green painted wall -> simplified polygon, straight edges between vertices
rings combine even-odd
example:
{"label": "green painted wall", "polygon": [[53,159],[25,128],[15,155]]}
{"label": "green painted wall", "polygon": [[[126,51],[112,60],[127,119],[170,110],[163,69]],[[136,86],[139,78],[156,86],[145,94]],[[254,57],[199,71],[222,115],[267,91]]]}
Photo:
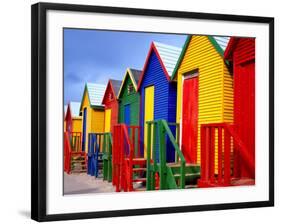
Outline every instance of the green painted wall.
{"label": "green painted wall", "polygon": [[129,75],[127,75],[126,79],[122,88],[119,98],[119,123],[123,123],[125,114],[124,113],[124,106],[128,104],[130,104],[130,116],[131,114],[130,121],[131,125],[139,125],[139,108],[140,98],[139,93],[134,90],[136,89],[133,89],[133,92],[129,94],[128,93],[128,86],[133,83],[132,82]]}

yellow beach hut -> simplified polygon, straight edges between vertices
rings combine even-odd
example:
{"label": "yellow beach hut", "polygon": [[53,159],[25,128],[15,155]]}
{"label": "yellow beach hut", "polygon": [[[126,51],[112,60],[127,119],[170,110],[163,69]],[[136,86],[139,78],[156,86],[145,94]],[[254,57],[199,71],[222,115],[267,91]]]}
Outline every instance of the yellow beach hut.
{"label": "yellow beach hut", "polygon": [[[229,40],[229,37],[218,37],[198,35],[189,35],[186,41],[176,66],[173,72],[172,79],[177,81],[177,121],[180,125],[180,142],[182,151],[188,163],[200,163],[200,130],[201,124],[207,124],[229,122],[233,122],[233,78],[229,71],[227,63],[224,59],[224,51]],[[214,141],[217,143],[217,139]]]}
{"label": "yellow beach hut", "polygon": [[104,107],[102,104],[102,100],[105,92],[106,86],[106,85],[99,84],[93,83],[86,83],[85,86],[80,108],[80,113],[82,113],[82,151],[88,151],[88,133],[94,132],[97,133],[104,132]]}

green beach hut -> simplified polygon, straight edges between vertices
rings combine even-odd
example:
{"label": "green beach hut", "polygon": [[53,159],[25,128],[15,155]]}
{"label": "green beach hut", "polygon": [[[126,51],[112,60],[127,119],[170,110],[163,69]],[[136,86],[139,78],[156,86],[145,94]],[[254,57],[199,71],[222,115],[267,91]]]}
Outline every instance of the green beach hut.
{"label": "green beach hut", "polygon": [[117,97],[119,102],[119,123],[124,123],[127,125],[139,125],[139,114],[140,100],[140,96],[137,90],[138,81],[141,74],[141,71],[139,70],[128,68],[125,74]]}

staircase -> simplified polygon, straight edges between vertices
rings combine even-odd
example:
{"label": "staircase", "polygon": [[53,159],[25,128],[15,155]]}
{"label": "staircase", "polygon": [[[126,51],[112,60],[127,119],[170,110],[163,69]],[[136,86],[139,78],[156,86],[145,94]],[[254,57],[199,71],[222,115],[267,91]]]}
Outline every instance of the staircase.
{"label": "staircase", "polygon": [[112,157],[113,165],[113,184],[116,188],[116,192],[123,191],[132,191],[145,190],[146,180],[146,166],[147,160],[141,155],[140,150],[140,130],[139,126],[127,126],[124,124],[119,124],[114,126],[113,147],[113,159]]}
{"label": "staircase", "polygon": [[86,172],[87,170],[87,162],[86,153],[81,150],[82,149],[81,140],[81,132],[64,132],[64,171],[69,174],[72,173],[79,173]]}
{"label": "staircase", "polygon": [[[216,123],[212,124],[201,124],[201,170],[202,175],[198,183],[200,188],[201,187],[234,186],[249,185],[255,184],[255,163],[246,146],[235,131],[235,127],[233,124],[225,123]],[[241,166],[248,170],[249,170],[250,176],[242,176],[238,173]],[[217,138],[217,146],[214,144]],[[217,164],[214,163],[217,158]],[[236,162],[239,158],[239,164]]]}
{"label": "staircase", "polygon": [[86,156],[78,154],[77,155],[73,154],[72,153],[71,166],[71,173],[83,173],[87,172],[87,163]]}
{"label": "staircase", "polygon": [[88,151],[88,171],[87,173],[92,176],[99,177],[103,177],[103,179],[108,181],[112,181],[112,138],[111,133],[89,133],[88,140],[89,138]]}
{"label": "staircase", "polygon": [[[188,164],[185,159],[178,145],[178,140],[179,136],[178,129],[178,124],[174,123],[168,123],[164,120],[158,120],[154,121],[148,121],[146,125],[147,125],[147,135],[148,137],[146,145],[147,145],[146,149],[153,149],[151,150],[147,150],[147,181],[146,190],[152,190],[177,189],[181,189],[197,187],[197,181],[200,176],[200,166],[197,164]],[[167,162],[166,155],[166,138],[168,138],[172,145],[174,149],[176,154],[174,162]],[[174,136],[169,126],[176,126],[176,132],[177,140]],[[156,159],[156,153],[157,149],[159,153],[159,159]],[[159,184],[157,184],[157,179],[159,179]],[[151,133],[154,135],[151,138]]]}

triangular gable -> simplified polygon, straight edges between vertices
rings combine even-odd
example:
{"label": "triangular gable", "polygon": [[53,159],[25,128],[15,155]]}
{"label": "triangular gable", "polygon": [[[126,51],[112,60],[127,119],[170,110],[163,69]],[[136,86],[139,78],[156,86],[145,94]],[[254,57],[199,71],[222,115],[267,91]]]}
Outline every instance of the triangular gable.
{"label": "triangular gable", "polygon": [[[180,55],[178,59],[177,63],[175,67],[172,75],[171,80],[174,80],[181,63],[188,48],[188,47],[193,35],[188,35],[188,36],[183,47]],[[207,35],[209,36],[206,36],[210,42],[217,52],[222,58],[224,60],[224,51],[221,45],[219,44],[218,43],[215,37],[211,36]],[[224,61],[227,63],[225,64],[228,64],[228,61]]]}
{"label": "triangular gable", "polygon": [[[119,98],[122,91],[124,85],[128,77],[129,78],[130,78],[133,84],[135,91],[137,91],[138,81],[139,80],[136,80],[137,77],[135,73],[134,75],[132,69],[128,68],[127,67],[126,72],[123,79],[118,93],[117,98]],[[134,69],[134,71],[140,72],[141,74],[141,71],[137,70]]]}
{"label": "triangular gable", "polygon": [[84,89],[82,98],[80,108],[80,110],[81,112],[83,108],[82,107],[84,99],[87,93],[89,101],[91,107],[94,108],[104,108],[103,104],[102,106],[102,101],[104,94],[106,86],[106,85],[99,84],[93,83],[86,83]]}
{"label": "triangular gable", "polygon": [[[121,81],[119,80],[115,80],[109,79],[109,81],[108,81],[106,89],[102,100],[102,104],[105,104],[106,97],[110,91],[111,92],[112,92],[115,100],[116,98],[117,100],[117,94],[118,94],[121,83]],[[118,92],[117,90],[118,88]]]}
{"label": "triangular gable", "polygon": [[173,72],[179,57],[181,53],[181,48],[179,48],[172,46],[156,42],[152,42],[142,71],[138,85],[138,89],[139,89],[143,79],[143,77],[146,71],[152,52],[154,52],[156,55],[163,70],[168,81],[171,81],[172,72]]}

